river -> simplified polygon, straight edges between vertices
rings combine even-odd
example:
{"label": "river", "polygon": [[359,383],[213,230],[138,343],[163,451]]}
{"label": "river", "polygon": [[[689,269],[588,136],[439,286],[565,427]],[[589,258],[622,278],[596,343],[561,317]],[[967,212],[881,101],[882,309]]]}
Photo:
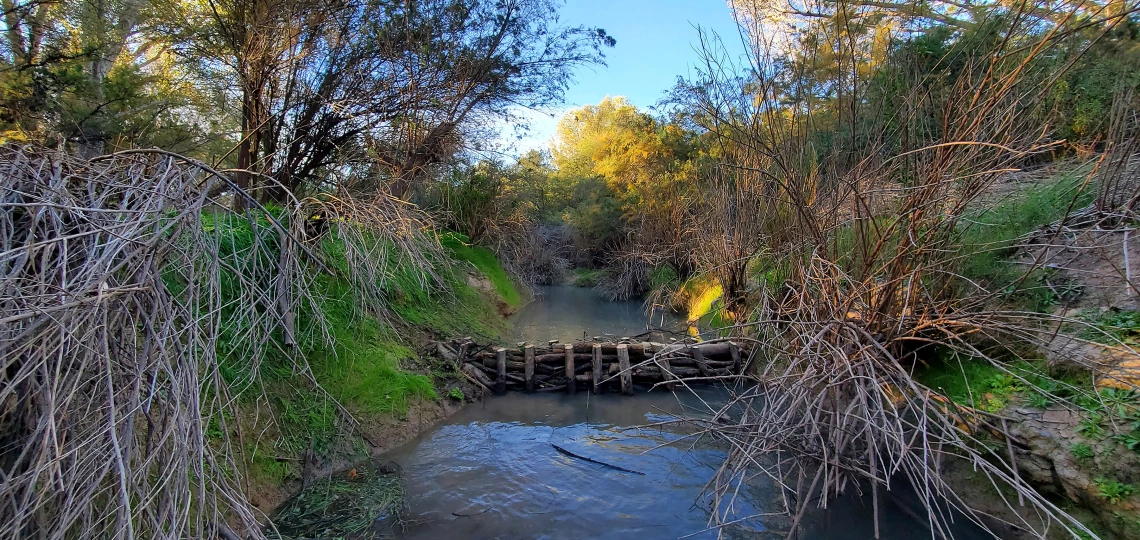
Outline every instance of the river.
{"label": "river", "polygon": [[653,329],[662,328],[684,333],[685,329],[684,319],[671,313],[654,312],[652,319],[645,313],[643,302],[639,300],[623,301],[606,301],[594,289],[571,286],[545,286],[537,288],[535,299],[523,307],[509,319],[516,341],[544,342],[551,339],[558,339],[565,342],[607,334],[621,336],[637,335],[647,331],[647,325]]}
{"label": "river", "polygon": [[[404,477],[407,507],[401,527],[383,526],[385,536],[409,539],[598,539],[718,538],[718,531],[708,529],[711,509],[701,493],[725,455],[722,447],[707,441],[694,442],[680,426],[645,428],[684,415],[700,415],[700,401],[724,402],[723,390],[708,387],[698,395],[640,391],[633,398],[616,395],[510,394],[474,404],[379,459],[397,464]],[[637,302],[608,303],[589,289],[545,288],[544,300],[526,306],[516,315],[517,340],[571,339],[582,336],[644,332],[646,320]],[[827,510],[812,509],[804,520],[801,538],[830,540],[871,538],[874,532],[869,500],[851,495],[832,502]],[[769,484],[759,481],[742,491],[734,507],[736,518],[775,513],[782,508]],[[885,499],[881,523],[881,539],[930,537],[928,528]],[[789,521],[785,517],[747,518],[722,531],[725,538],[780,538]],[[958,538],[978,537],[970,531],[955,531]]]}

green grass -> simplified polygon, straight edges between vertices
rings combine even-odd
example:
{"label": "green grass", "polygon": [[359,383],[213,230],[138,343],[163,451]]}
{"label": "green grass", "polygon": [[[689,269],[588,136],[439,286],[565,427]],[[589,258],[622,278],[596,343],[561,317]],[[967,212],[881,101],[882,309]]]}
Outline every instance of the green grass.
{"label": "green grass", "polygon": [[[400,367],[401,360],[414,357],[415,353],[398,339],[394,332],[382,328],[376,319],[369,317],[355,317],[352,304],[344,297],[326,301],[323,310],[336,343],[333,350],[314,351],[308,358],[318,381],[331,395],[347,405],[364,412],[375,413],[404,414],[411,399],[433,399],[437,397],[431,380],[428,376],[404,372]],[[343,286],[331,288],[343,290]]]}
{"label": "green grass", "polygon": [[440,242],[452,255],[456,260],[470,263],[491,281],[496,291],[507,305],[514,307],[520,306],[522,301],[521,295],[517,288],[501,265],[495,253],[487,248],[466,243],[466,238],[457,233],[445,233],[440,236]]}
{"label": "green grass", "polygon": [[1091,392],[1090,383],[1079,375],[1064,373],[1051,373],[1045,361],[1010,361],[1007,368],[1014,373],[1008,373],[986,360],[975,358],[962,358],[960,366],[958,360],[942,352],[931,354],[930,363],[915,372],[918,381],[942,393],[956,403],[992,412],[998,411],[1016,399],[1023,398],[1029,406],[1044,408],[1051,404],[1047,394],[1063,399],[1077,399]]}
{"label": "green grass", "polygon": [[959,229],[962,258],[961,274],[968,278],[1004,292],[1010,302],[1035,311],[1045,311],[1060,300],[1077,293],[1064,283],[1058,283],[1050,270],[1037,270],[1018,286],[1024,268],[1008,262],[1018,238],[1062,218],[1067,210],[1080,208],[1092,202],[1094,194],[1092,189],[1080,189],[1084,183],[1084,170],[1073,170],[1048,183],[1041,184],[1014,195],[970,218],[969,222]]}
{"label": "green grass", "polygon": [[963,359],[960,364],[952,358],[938,358],[934,363],[916,373],[916,378],[925,385],[942,393],[956,403],[963,405],[988,411],[997,411],[1004,407],[1014,395],[1024,389],[1021,383],[989,362],[979,359]]}
{"label": "green grass", "polygon": [[571,285],[579,287],[590,288],[597,286],[605,272],[603,269],[578,268],[572,269]]}
{"label": "green grass", "polygon": [[1140,344],[1140,312],[1128,310],[1111,310],[1092,314],[1081,313],[1080,318],[1089,323],[1091,327],[1082,327],[1078,333],[1079,337],[1100,343],[1111,344],[1121,343],[1134,347]]}
{"label": "green grass", "polygon": [[[442,264],[443,282],[430,282],[398,252],[391,252],[389,271],[379,286],[380,299],[366,300],[349,280],[344,244],[328,237],[318,249],[334,272],[316,277],[308,291],[318,302],[303,304],[296,313],[297,343],[295,354],[304,357],[321,387],[358,417],[401,417],[415,400],[438,399],[432,376],[439,370],[419,359],[412,347],[424,335],[473,335],[485,339],[496,339],[506,327],[492,301]],[[272,290],[276,260],[277,233],[265,216],[244,217],[203,215],[203,227],[218,238],[218,257],[226,262],[228,271],[222,277],[221,329],[216,341],[221,378],[237,393],[242,409],[252,411],[263,397],[274,410],[275,437],[265,445],[273,455],[297,455],[310,447],[324,455],[344,432],[336,404],[314,388],[308,377],[300,375],[279,328],[253,328],[239,300],[253,288]],[[451,243],[448,253],[460,261],[471,262],[492,281],[506,302],[518,305],[519,294],[489,249]],[[279,483],[291,470],[251,449],[249,463],[250,473],[260,480]],[[165,283],[175,295],[186,289],[188,277],[172,271],[164,274]],[[323,319],[331,340],[318,330],[317,318]],[[221,437],[221,426],[207,426]],[[251,338],[269,340],[261,345],[251,342]]]}

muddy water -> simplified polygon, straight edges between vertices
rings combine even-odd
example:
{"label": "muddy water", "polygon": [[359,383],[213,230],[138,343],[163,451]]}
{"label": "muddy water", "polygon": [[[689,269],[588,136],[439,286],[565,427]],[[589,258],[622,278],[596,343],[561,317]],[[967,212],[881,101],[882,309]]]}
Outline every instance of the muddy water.
{"label": "muddy water", "polygon": [[[713,387],[698,396],[640,391],[635,397],[550,394],[512,394],[471,405],[442,424],[382,458],[396,462],[404,473],[408,507],[405,529],[387,533],[409,539],[557,539],[610,538],[615,539],[718,538],[708,527],[711,510],[701,491],[725,455],[723,449],[712,443],[694,443],[680,427],[644,428],[686,414],[699,414],[701,400],[716,402],[725,398]],[[583,335],[637,333],[646,324],[639,303],[607,304],[587,289],[550,288],[544,300],[530,305],[517,315],[518,340],[572,339]],[[802,539],[860,539],[873,537],[870,501],[852,496],[834,502],[828,510],[813,511],[806,517]],[[737,518],[780,512],[782,508],[769,484],[760,481],[741,492],[733,507]],[[930,538],[929,528],[885,500],[880,538]],[[752,517],[723,530],[726,538],[774,538],[787,527],[786,517]]]}

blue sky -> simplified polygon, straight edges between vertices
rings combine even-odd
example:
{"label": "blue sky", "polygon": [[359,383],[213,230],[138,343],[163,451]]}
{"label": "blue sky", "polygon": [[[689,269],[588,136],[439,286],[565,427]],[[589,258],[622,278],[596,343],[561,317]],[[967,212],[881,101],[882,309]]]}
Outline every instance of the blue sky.
{"label": "blue sky", "polygon": [[[717,32],[731,49],[742,53],[743,49],[726,0],[567,0],[561,11],[561,23],[571,26],[583,25],[604,28],[617,42],[616,46],[606,50],[607,67],[579,68],[572,86],[568,90],[564,107],[543,113],[527,112],[531,127],[530,133],[515,144],[518,153],[534,148],[545,148],[548,140],[554,133],[558,118],[566,110],[588,104],[596,104],[607,96],[624,96],[637,106],[645,108],[655,105],[675,83],[678,76],[687,76],[700,57],[695,48],[698,41],[697,27]],[[510,138],[508,129],[503,136]]]}

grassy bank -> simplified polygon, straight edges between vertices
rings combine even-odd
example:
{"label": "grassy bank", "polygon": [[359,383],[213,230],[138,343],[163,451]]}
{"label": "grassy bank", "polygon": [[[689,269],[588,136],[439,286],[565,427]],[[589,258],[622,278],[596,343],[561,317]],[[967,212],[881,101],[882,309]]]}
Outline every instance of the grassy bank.
{"label": "grassy bank", "polygon": [[[319,274],[301,293],[312,298],[311,309],[297,314],[297,347],[286,347],[280,334],[271,335],[263,358],[250,357],[247,331],[240,313],[225,314],[234,322],[218,346],[225,359],[221,369],[233,387],[244,389],[237,397],[237,427],[254,437],[245,437],[243,461],[253,503],[268,511],[296,488],[308,468],[316,472],[361,459],[378,448],[387,448],[415,434],[415,430],[439,414],[463,380],[453,367],[418,353],[430,339],[468,335],[488,340],[498,339],[505,328],[498,304],[520,305],[522,296],[491,250],[467,244],[449,232],[438,237],[444,249],[425,245],[420,258],[432,261],[429,269],[408,262],[414,259],[383,245],[383,257],[390,261],[378,284],[380,298],[368,297],[352,279],[343,241],[331,236],[320,242],[321,255],[331,271]],[[278,253],[259,253],[253,247],[258,234],[271,241],[267,219],[262,215],[260,223],[236,218],[209,224],[232,253],[249,253],[250,268],[235,268],[237,274],[276,260]],[[299,372],[293,354],[304,357],[310,371]],[[470,283],[486,280],[495,286],[485,290]],[[425,279],[425,272],[434,274],[438,279]]]}

